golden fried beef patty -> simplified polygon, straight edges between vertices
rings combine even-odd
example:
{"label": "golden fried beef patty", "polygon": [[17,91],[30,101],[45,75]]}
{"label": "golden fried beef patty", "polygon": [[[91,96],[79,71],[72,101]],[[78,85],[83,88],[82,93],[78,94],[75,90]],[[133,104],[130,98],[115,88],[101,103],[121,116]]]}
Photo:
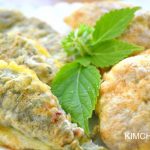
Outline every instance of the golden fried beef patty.
{"label": "golden fried beef patty", "polygon": [[[4,34],[0,34],[0,59],[2,59],[6,61],[10,61],[12,60],[14,61],[18,64],[24,64],[30,68],[31,69],[35,71],[40,80],[48,84],[49,84],[51,80],[52,80],[56,73],[64,64],[65,60],[61,60],[60,62],[59,58],[50,55],[48,51],[38,43],[36,41],[17,35],[14,34],[10,35]],[[63,55],[62,58],[64,57]]]}
{"label": "golden fried beef patty", "polygon": [[150,150],[150,137],[146,139],[129,139],[132,138],[130,133],[134,133],[137,137],[141,133],[145,134],[150,135],[150,50],[140,55],[128,58],[122,61],[113,67],[109,72],[104,74],[104,81],[101,86],[101,97],[98,103],[97,111],[98,111],[100,119],[100,132],[101,136],[105,143],[109,148],[111,150]]}
{"label": "golden fried beef patty", "polygon": [[[71,16],[65,18],[65,22],[73,28],[77,28],[80,24],[86,24],[91,25],[93,26],[96,22],[97,19],[105,13],[108,12],[113,9],[118,9],[131,6],[126,3],[124,3],[120,1],[103,1],[99,2],[89,3],[86,4],[78,10],[74,12]],[[121,39],[129,42],[134,43],[138,45],[143,46],[146,48],[150,48],[150,12],[140,11],[139,11],[131,24],[127,30],[122,36]]]}
{"label": "golden fried beef patty", "polygon": [[[61,108],[55,96],[54,97],[50,90],[50,87],[40,81],[32,70],[27,69],[25,66],[20,66],[13,62],[7,63],[0,60],[0,125],[1,123],[0,132],[0,140],[3,144],[15,149],[23,149],[54,150],[73,150],[76,148],[80,150],[79,141],[78,141],[83,135],[83,130],[79,128],[74,124],[71,124],[67,117],[65,113]],[[16,135],[13,139],[11,135]],[[7,133],[6,130],[7,126],[8,127],[7,131],[10,133]]]}

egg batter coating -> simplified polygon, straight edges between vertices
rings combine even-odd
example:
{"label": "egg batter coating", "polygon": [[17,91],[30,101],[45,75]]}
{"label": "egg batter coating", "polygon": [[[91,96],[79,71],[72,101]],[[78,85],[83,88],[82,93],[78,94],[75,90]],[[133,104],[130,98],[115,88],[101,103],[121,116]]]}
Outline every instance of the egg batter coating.
{"label": "egg batter coating", "polygon": [[[124,3],[120,1],[102,1],[100,2],[87,3],[82,7],[74,12],[73,13],[71,16],[65,18],[65,22],[73,28],[77,28],[80,24],[85,24],[89,25],[94,26],[96,22],[104,13],[108,12],[113,9],[120,9],[126,7],[131,7],[131,5]],[[136,16],[133,21],[125,32],[120,39],[124,40],[128,42],[134,43],[138,45],[142,46],[146,48],[150,48],[150,13],[142,10],[138,11]]]}
{"label": "egg batter coating", "polygon": [[[61,36],[56,32],[48,25],[44,22],[40,21],[39,19],[33,18],[27,18],[21,13],[17,11],[7,10],[2,10],[1,8],[0,13],[0,33],[4,34],[15,35],[15,36],[18,35],[27,39],[30,39],[35,41],[36,44],[37,42],[39,46],[45,48],[49,53],[52,56],[50,61],[49,62],[51,66],[49,70],[49,74],[54,75],[56,72],[56,70],[60,69],[61,66],[68,61],[69,57],[68,59],[66,55],[61,47],[61,44],[62,36]],[[42,77],[42,81],[46,82],[44,83],[49,83],[49,81],[53,78],[46,76],[48,75],[47,72],[43,72],[41,72],[41,68],[39,71],[39,65],[36,70],[38,71],[38,77],[40,76],[44,76],[44,81]],[[39,60],[37,61],[44,61],[40,59],[42,58],[34,58]],[[44,71],[44,68],[46,69],[47,66],[46,63],[43,69],[43,70]],[[30,60],[31,65],[32,63],[32,67],[33,69],[33,64]],[[49,66],[47,69],[48,71]],[[15,37],[14,37],[15,39],[17,38]]]}
{"label": "egg batter coating", "polygon": [[[103,82],[101,86],[101,97],[98,103],[97,110],[99,115],[100,121],[100,134],[103,140],[110,150],[150,150],[150,138],[142,138],[138,138],[138,134],[143,133],[146,135],[150,135],[150,50],[139,55],[132,57],[130,57],[120,62],[112,68],[109,72],[104,74]],[[133,132],[136,138],[131,137]]]}
{"label": "egg batter coating", "polygon": [[6,35],[8,34],[0,34],[0,59],[2,59],[6,61],[10,61],[12,60],[16,62],[18,64],[24,64],[30,68],[31,69],[35,71],[40,80],[48,84],[49,84],[55,75],[58,70],[64,65],[65,59],[60,61],[59,58],[50,55],[48,51],[38,43],[35,41],[18,35],[12,34]]}
{"label": "egg batter coating", "polygon": [[56,32],[48,25],[44,22],[43,22],[36,18],[27,18],[21,13],[17,11],[7,10],[5,10],[1,9],[0,12],[0,33],[5,33],[18,34],[23,36],[27,38],[35,40],[43,46],[48,49],[48,50],[51,54],[55,54],[59,52],[61,52],[61,45],[60,47],[61,36]]}
{"label": "egg batter coating", "polygon": [[[0,110],[0,125],[1,123],[0,131],[2,130],[4,132],[0,132],[0,141],[5,144],[11,147],[18,150],[22,149],[55,150],[74,150],[75,148],[80,150],[79,140],[83,135],[83,131],[80,127],[79,129],[75,124],[71,124],[67,117],[65,113],[61,108],[55,96],[54,97],[50,90],[50,87],[40,81],[32,70],[27,69],[25,66],[19,66],[13,62],[7,63],[3,61],[0,61],[0,105],[1,103]],[[8,127],[8,131],[12,134],[12,133],[17,135],[16,140],[21,134],[24,139],[18,138],[18,145],[14,137],[14,143],[11,139],[7,139],[3,133],[5,133],[5,128]],[[41,148],[37,146],[41,144]],[[28,145],[29,142],[33,143]],[[23,145],[20,144],[21,141]],[[11,130],[14,129],[14,132]]]}

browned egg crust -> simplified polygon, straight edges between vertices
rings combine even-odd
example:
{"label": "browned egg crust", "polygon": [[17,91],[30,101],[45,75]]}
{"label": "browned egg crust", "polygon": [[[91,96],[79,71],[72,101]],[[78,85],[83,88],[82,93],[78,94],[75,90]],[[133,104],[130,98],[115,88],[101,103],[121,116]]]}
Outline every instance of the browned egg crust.
{"label": "browned egg crust", "polygon": [[139,132],[140,133],[150,134],[150,50],[139,55],[125,59],[113,67],[109,72],[104,74],[103,80],[104,80],[101,86],[101,97],[98,103],[97,109],[100,119],[100,134],[103,140],[110,150],[150,150],[150,138],[146,140],[146,139],[132,139],[125,138],[125,134],[130,133],[135,133],[137,136]]}
{"label": "browned egg crust", "polygon": [[[91,25],[91,26],[95,25],[97,19],[105,13],[108,12],[113,9],[118,9],[126,7],[130,7],[132,6],[128,4],[120,1],[100,1],[102,2],[98,2],[88,3],[86,4],[82,7],[74,12],[73,13],[71,16],[65,18],[65,22],[73,28],[77,28],[80,24],[84,24]],[[137,14],[133,21],[130,25],[126,32],[122,35],[121,39],[125,40],[126,41],[140,45],[146,48],[150,48],[150,12],[143,11],[140,10]]]}
{"label": "browned egg crust", "polygon": [[[67,117],[67,116],[58,103],[57,99],[51,92],[49,86],[41,82],[37,77],[35,73],[24,66],[20,66],[13,62],[7,63],[0,60],[0,124],[6,127],[10,127],[19,132],[25,136],[30,138],[34,140],[37,139],[48,147],[49,147],[49,150],[53,149],[56,150],[69,150],[77,148],[80,150],[79,140],[83,135],[83,130],[70,122]],[[0,135],[0,141],[3,142],[12,148],[16,149],[28,149],[32,148],[37,149],[34,145],[26,145],[26,139],[22,145],[18,141],[18,146],[15,142],[13,143],[13,139],[10,139],[11,145],[9,145],[9,140]],[[28,147],[23,147],[24,144]],[[20,148],[19,148],[19,144],[20,144]]]}

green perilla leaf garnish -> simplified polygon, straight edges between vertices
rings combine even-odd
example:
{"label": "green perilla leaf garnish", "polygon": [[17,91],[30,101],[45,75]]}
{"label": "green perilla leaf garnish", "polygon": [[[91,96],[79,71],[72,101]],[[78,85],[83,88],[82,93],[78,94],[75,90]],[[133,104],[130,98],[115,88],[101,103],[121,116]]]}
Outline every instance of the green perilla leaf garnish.
{"label": "green perilla leaf garnish", "polygon": [[97,100],[97,96],[99,96],[99,90],[101,81],[101,77],[98,68],[109,67],[115,64],[130,55],[134,52],[142,50],[143,48],[134,44],[129,43],[122,41],[116,39],[126,30],[129,24],[132,20],[135,12],[140,8],[138,6],[133,8],[126,8],[117,10],[113,10],[108,13],[104,14],[96,23],[95,27],[90,27],[86,25],[82,25],[77,29],[71,32],[64,38],[62,42],[62,46],[67,54],[75,59],[72,63],[66,64],[57,74],[52,83],[52,89],[53,93],[57,96],[60,103],[62,107],[65,111],[71,115],[72,121],[76,123],[86,131],[87,135],[89,132],[88,121],[91,116],[96,104]]}
{"label": "green perilla leaf garnish", "polygon": [[86,25],[81,25],[80,28],[76,29],[75,31],[71,31],[62,41],[62,46],[69,56],[71,55],[78,56],[84,56],[86,54],[90,54],[90,46],[92,42],[92,37],[93,39],[92,35],[94,30],[95,29]]}

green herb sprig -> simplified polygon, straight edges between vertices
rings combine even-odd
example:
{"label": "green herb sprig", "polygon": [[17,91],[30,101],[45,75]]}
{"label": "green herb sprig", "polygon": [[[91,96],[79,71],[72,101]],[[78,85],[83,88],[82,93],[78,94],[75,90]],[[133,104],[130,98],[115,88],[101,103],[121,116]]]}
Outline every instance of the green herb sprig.
{"label": "green herb sprig", "polygon": [[89,134],[89,128],[88,121],[91,116],[97,102],[97,97],[99,96],[99,92],[101,81],[101,76],[99,72],[98,68],[110,67],[126,57],[130,55],[134,52],[142,50],[143,48],[139,46],[116,39],[125,31],[129,24],[132,20],[135,12],[140,8],[138,7],[132,8],[126,8],[118,10],[113,10],[108,13],[104,14],[96,23],[95,27],[90,27],[85,25],[81,25],[78,29],[69,33],[69,35],[64,38],[62,42],[62,46],[67,54],[74,57],[74,61],[70,63],[65,65],[57,74],[52,83],[52,92],[57,96],[60,103],[62,107],[66,112],[70,114],[73,122],[78,123],[78,125],[84,129],[87,134]]}

